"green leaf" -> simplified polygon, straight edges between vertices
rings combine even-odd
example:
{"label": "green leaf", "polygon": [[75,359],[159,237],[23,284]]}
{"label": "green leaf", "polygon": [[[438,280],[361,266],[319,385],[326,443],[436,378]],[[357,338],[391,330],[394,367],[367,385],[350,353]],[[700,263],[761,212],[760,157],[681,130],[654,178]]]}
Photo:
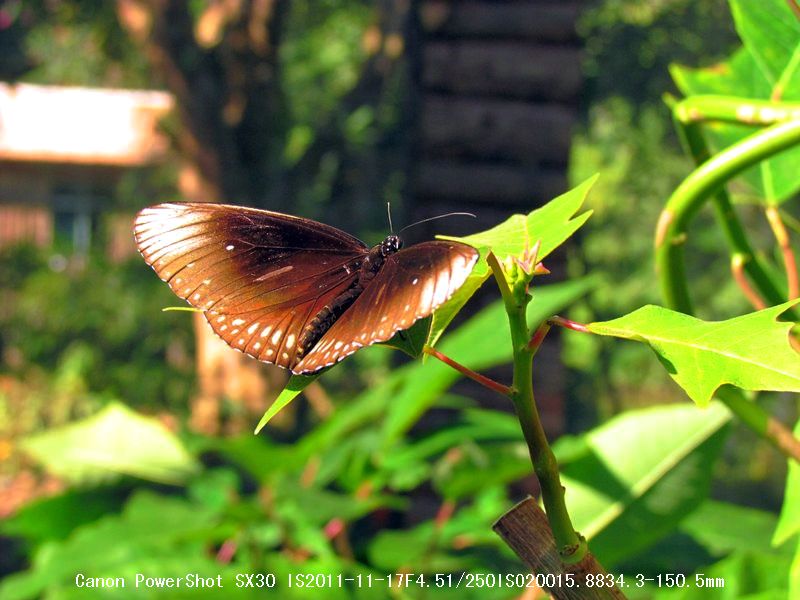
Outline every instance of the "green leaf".
{"label": "green leaf", "polygon": [[795,300],[783,304],[721,322],[706,322],[691,316],[660,307],[649,305],[618,319],[588,325],[589,330],[600,335],[611,336],[643,342],[651,347],[671,376],[699,406],[706,406],[720,385],[731,384],[746,390],[800,391],[800,355],[791,347],[788,336],[793,323],[776,321],[777,317],[799,302]]}
{"label": "green leaf", "polygon": [[[787,576],[789,569],[789,558],[772,554],[765,555],[747,551],[736,551],[717,563],[698,569],[695,574],[686,576],[687,587],[680,590],[669,590],[673,593],[658,593],[657,598],[688,600],[772,600],[795,598],[787,589]],[[695,585],[698,577],[702,580],[703,586]]]}
{"label": "green leaf", "polygon": [[[579,458],[574,455],[574,441],[570,445],[573,454],[571,462],[562,465],[562,481],[566,490],[566,502],[576,529],[590,539],[590,547],[604,566],[609,566],[634,555],[674,530],[678,523],[707,497],[715,461],[724,440],[723,426],[731,419],[728,410],[718,403],[714,403],[704,411],[688,405],[669,405],[624,413],[585,435],[585,452]],[[554,448],[557,458],[560,454],[557,443]]]}
{"label": "green leaf", "polygon": [[490,525],[509,507],[504,488],[500,486],[484,486],[470,504],[459,508],[452,517],[438,528],[432,519],[412,528],[401,530],[385,530],[374,537],[367,549],[370,564],[385,572],[396,573],[403,569],[418,573],[473,571],[481,566],[482,560],[474,554],[452,551],[453,543],[456,538],[467,539],[472,547],[488,546],[496,549],[503,544],[493,532]]}
{"label": "green leaf", "polygon": [[89,483],[116,478],[122,475],[129,475],[152,481],[174,484],[180,483],[199,469],[198,463],[185,449],[180,440],[155,418],[141,416],[119,403],[113,403],[94,416],[72,424],[30,437],[23,441],[22,448],[52,473],[76,483]]}
{"label": "green leaf", "polygon": [[[770,541],[771,533],[775,528],[777,517],[772,513],[756,509],[708,499],[681,523],[680,529],[706,548],[708,552],[716,556],[723,556],[731,552],[748,551],[763,554],[772,554],[776,552]],[[731,523],[735,523],[736,527],[731,527]]]}
{"label": "green leaf", "polygon": [[423,349],[429,336],[433,316],[429,316],[415,322],[409,329],[399,331],[389,340],[380,344],[400,350],[413,358],[419,358],[423,353]]}
{"label": "green leaf", "polygon": [[[800,67],[800,22],[784,0],[760,0],[756,3],[749,0],[731,0],[731,8],[737,30],[746,48],[754,58],[760,69],[774,90],[779,86],[782,90],[778,97],[786,99],[786,92],[800,92],[800,80],[796,76]],[[787,90],[787,85],[794,87]]]}
{"label": "green leaf", "polygon": [[[783,0],[766,0],[755,2],[748,0],[732,0],[732,7],[737,29],[744,43],[744,48],[740,49],[726,62],[702,69],[692,69],[672,65],[671,73],[678,87],[686,95],[716,94],[741,98],[744,105],[748,98],[778,101],[800,100],[800,23]],[[774,204],[786,201],[800,188],[800,178],[796,166],[800,160],[800,147],[784,151],[745,171],[742,176],[756,191],[759,196]],[[751,126],[711,123],[703,126],[713,148],[718,151],[744,139],[754,133]]]}
{"label": "green leaf", "polygon": [[471,274],[450,300],[436,311],[427,344],[431,346],[435,345],[444,330],[463,306],[492,273],[485,259],[490,249],[501,262],[508,256],[522,257],[524,252],[540,242],[537,260],[541,261],[567,240],[591,216],[591,210],[576,216],[598,176],[594,175],[574,188],[526,215],[518,214],[513,215],[503,223],[488,230],[462,238],[443,236],[438,237],[462,242],[480,250],[481,256]]}
{"label": "green leaf", "polygon": [[521,258],[525,250],[532,248],[537,242],[541,243],[537,259],[542,260],[567,240],[591,216],[591,210],[575,216],[583,204],[589,191],[597,179],[598,175],[591,177],[571,190],[552,200],[542,207],[531,212],[527,215],[517,214],[511,216],[504,222],[488,230],[462,238],[445,238],[463,242],[477,248],[490,248],[500,262],[509,256]]}
{"label": "green leaf", "polygon": [[789,593],[787,597],[796,598],[800,595],[800,540],[798,540],[797,547],[794,558],[790,566],[789,575]]}
{"label": "green leaf", "polygon": [[321,373],[317,373],[309,376],[293,374],[290,378],[285,387],[264,414],[255,429],[254,433],[258,434],[278,412],[284,408],[311,383],[319,377]]}
{"label": "green leaf", "polygon": [[88,490],[69,490],[57,496],[40,499],[24,506],[17,513],[0,522],[0,532],[7,536],[25,537],[27,542],[36,544],[49,540],[64,539],[75,529],[99,518],[104,515],[118,511],[122,502],[118,488],[111,486],[107,488],[95,487]]}
{"label": "green leaf", "polygon": [[[800,465],[797,461],[790,458],[788,462],[788,469],[783,504],[778,523],[773,536],[773,544],[777,546],[782,544],[787,540],[800,532]],[[794,428],[794,437],[800,437],[800,420]]]}
{"label": "green leaf", "polygon": [[[6,578],[0,588],[0,597],[5,599],[42,597],[45,592],[75,589],[75,577],[78,572],[91,577],[124,577],[127,581],[126,590],[140,593],[133,585],[134,577],[137,572],[153,576],[174,576],[195,571],[205,576],[214,576],[222,570],[222,566],[207,557],[207,547],[203,540],[218,519],[214,512],[181,499],[158,495],[151,492],[139,492],[129,501],[121,515],[110,515],[79,528],[63,542],[49,542],[36,552],[29,570]],[[175,597],[174,590],[167,590],[163,597]],[[155,595],[153,590],[149,590],[147,595]]]}

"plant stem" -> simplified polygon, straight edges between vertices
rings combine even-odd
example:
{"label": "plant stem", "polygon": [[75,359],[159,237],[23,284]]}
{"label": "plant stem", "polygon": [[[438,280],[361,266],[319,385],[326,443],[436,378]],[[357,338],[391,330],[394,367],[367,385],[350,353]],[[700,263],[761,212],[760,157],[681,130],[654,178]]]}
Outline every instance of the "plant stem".
{"label": "plant stem", "polygon": [[[765,267],[754,251],[724,187],[720,188],[712,197],[715,210],[717,222],[721,227],[730,250],[732,263],[737,260],[741,265],[743,270],[753,281],[761,294],[772,305],[781,303],[785,300],[782,292],[769,275]],[[711,155],[698,123],[692,123],[686,124],[676,120],[677,128],[685,147],[698,166],[707,161]]]}
{"label": "plant stem", "polygon": [[561,484],[557,462],[547,440],[535,402],[532,381],[532,364],[535,351],[528,347],[530,337],[527,321],[526,308],[530,297],[526,292],[527,282],[522,280],[512,289],[508,286],[505,274],[495,257],[489,264],[501,290],[505,289],[503,298],[509,321],[513,348],[513,382],[510,396],[514,405],[529,452],[534,470],[539,481],[546,514],[562,560],[566,563],[573,563],[582,559],[589,552],[586,542],[574,529],[565,504],[564,489]]}
{"label": "plant stem", "polygon": [[790,241],[788,232],[784,224],[777,207],[769,205],[766,209],[766,216],[782,254],[787,277],[788,299],[794,299],[800,297],[800,281],[798,281],[798,270],[796,258]]}
{"label": "plant stem", "polygon": [[674,117],[683,124],[695,123],[706,121],[726,122],[746,125],[761,126],[770,125],[781,122],[800,119],[800,103],[794,102],[783,102],[779,103],[769,100],[710,95],[698,95],[679,100],[666,100],[672,110]]}
{"label": "plant stem", "polygon": [[461,364],[433,348],[425,346],[422,352],[434,357],[471,379],[491,390],[505,396],[509,396],[511,392],[511,388],[476,372]]}
{"label": "plant stem", "polygon": [[715,394],[742,422],[786,456],[800,463],[800,442],[789,428],[769,414],[756,403],[746,398],[740,390],[727,386],[719,389]]}
{"label": "plant stem", "polygon": [[739,254],[734,254],[731,260],[731,272],[734,280],[750,303],[756,310],[761,310],[767,308],[766,304],[756,291],[752,288],[744,273],[744,258]]}
{"label": "plant stem", "polygon": [[[736,215],[723,185],[743,170],[784,150],[800,144],[800,119],[771,126],[748,137],[712,157],[697,123],[682,120],[677,104],[672,103],[673,110],[683,142],[699,166],[674,192],[661,215],[656,234],[656,262],[664,299],[668,307],[690,314],[693,312],[683,260],[683,250],[687,236],[686,232],[689,221],[709,197],[713,198],[718,219],[731,249],[733,274],[737,277],[737,268],[747,272],[766,301],[773,305],[784,302],[785,298],[756,256]],[[787,456],[800,461],[800,442],[788,428],[746,398],[742,392],[734,388],[722,388],[716,395],[741,421]],[[750,289],[742,276],[737,280],[745,293]],[[752,289],[749,299],[757,305],[761,300]],[[798,320],[796,311],[787,312],[792,320]],[[706,115],[702,118],[720,118],[718,113],[713,117]]]}
{"label": "plant stem", "polygon": [[[687,235],[687,226],[702,204],[727,181],[745,169],[777,153],[800,143],[800,121],[792,121],[771,126],[727,148],[705,162],[682,182],[668,201],[660,219],[656,234],[656,262],[663,296],[668,306],[686,313],[693,313],[686,279],[683,253]],[[796,315],[792,314],[791,318],[796,319]]]}

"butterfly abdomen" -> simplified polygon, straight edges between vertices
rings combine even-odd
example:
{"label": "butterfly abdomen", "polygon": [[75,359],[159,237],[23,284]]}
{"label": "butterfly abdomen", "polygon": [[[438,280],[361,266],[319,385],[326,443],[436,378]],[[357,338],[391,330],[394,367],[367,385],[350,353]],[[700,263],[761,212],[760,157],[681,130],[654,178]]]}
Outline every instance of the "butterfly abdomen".
{"label": "butterfly abdomen", "polygon": [[314,346],[336,321],[356,300],[364,290],[369,282],[377,275],[388,256],[398,251],[401,244],[398,239],[390,239],[397,236],[391,236],[379,244],[373,247],[360,265],[358,276],[352,285],[320,310],[308,323],[300,335],[297,344],[298,348],[297,352],[298,358],[302,358]]}

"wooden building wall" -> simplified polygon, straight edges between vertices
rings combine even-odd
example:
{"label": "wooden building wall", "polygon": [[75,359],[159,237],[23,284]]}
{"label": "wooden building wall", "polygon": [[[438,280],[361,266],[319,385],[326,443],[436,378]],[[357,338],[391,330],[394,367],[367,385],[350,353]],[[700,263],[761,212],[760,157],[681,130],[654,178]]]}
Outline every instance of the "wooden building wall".
{"label": "wooden building wall", "polygon": [[[469,232],[492,226],[515,212],[526,213],[566,190],[567,163],[582,84],[579,43],[575,28],[580,2],[535,0],[419,0],[421,40],[417,71],[418,101],[418,130],[411,190],[414,201],[414,220],[450,211],[465,210],[478,214],[478,224],[467,220],[447,225],[447,230]],[[552,431],[563,427],[562,403],[564,382],[557,344],[553,338],[536,359],[540,371],[548,376],[537,378],[537,397]],[[550,281],[564,274],[557,255],[546,264],[553,272]],[[434,222],[427,233],[441,231],[441,225]]]}

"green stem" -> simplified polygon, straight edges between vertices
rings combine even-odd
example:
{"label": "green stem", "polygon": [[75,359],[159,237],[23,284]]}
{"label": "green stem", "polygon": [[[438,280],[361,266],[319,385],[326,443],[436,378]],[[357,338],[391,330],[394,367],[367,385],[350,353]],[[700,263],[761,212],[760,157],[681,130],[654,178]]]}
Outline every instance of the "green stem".
{"label": "green stem", "polygon": [[[662,214],[656,238],[657,265],[664,297],[667,305],[687,313],[693,312],[683,262],[683,248],[686,238],[686,226],[703,202],[712,194],[718,222],[722,228],[732,256],[743,262],[744,270],[770,305],[782,303],[785,298],[756,255],[734,210],[723,184],[747,167],[800,142],[800,121],[773,126],[735,144],[712,158],[696,118],[689,118],[680,109],[703,107],[707,109],[703,118],[723,119],[725,110],[735,108],[734,104],[719,103],[711,107],[701,103],[689,104],[687,100],[680,103],[671,103],[678,131],[686,148],[699,166],[675,191]],[[773,418],[757,404],[748,400],[740,390],[733,388],[721,388],[716,395],[739,420],[786,455],[800,461],[800,443],[784,425]]]}
{"label": "green stem", "polygon": [[[744,270],[753,282],[761,296],[771,305],[781,304],[785,299],[784,295],[769,275],[762,261],[758,258],[751,245],[744,229],[733,207],[728,194],[724,187],[720,188],[712,198],[718,223],[722,229],[730,250],[731,257],[738,256]],[[677,120],[677,127],[685,146],[698,166],[706,162],[711,156],[708,146],[697,123],[685,124]]]}
{"label": "green stem", "polygon": [[656,235],[656,263],[663,296],[670,307],[686,313],[693,313],[685,275],[684,250],[688,223],[704,202],[726,182],[747,168],[775,154],[800,143],[800,121],[792,121],[771,126],[729,147],[708,160],[686,178],[671,196],[660,218]]}
{"label": "green stem", "polygon": [[683,124],[695,123],[705,121],[716,121],[758,126],[764,126],[782,122],[800,119],[800,103],[794,102],[776,102],[768,100],[708,95],[696,95],[677,101],[668,100],[675,118]]}
{"label": "green stem", "polygon": [[790,429],[767,412],[758,404],[748,399],[740,389],[724,386],[715,392],[715,397],[723,402],[736,416],[740,421],[772,445],[788,458],[792,458],[800,464],[800,442]]}
{"label": "green stem", "polygon": [[530,335],[527,323],[526,307],[530,297],[525,290],[527,283],[522,281],[512,289],[508,286],[505,275],[498,261],[491,255],[494,260],[487,260],[501,289],[509,321],[513,348],[513,362],[514,368],[512,389],[510,394],[526,441],[534,470],[540,483],[543,505],[561,557],[564,562],[570,564],[581,560],[588,552],[586,541],[575,531],[567,510],[557,462],[547,440],[534,399],[532,379],[532,366],[535,349],[529,348]]}

